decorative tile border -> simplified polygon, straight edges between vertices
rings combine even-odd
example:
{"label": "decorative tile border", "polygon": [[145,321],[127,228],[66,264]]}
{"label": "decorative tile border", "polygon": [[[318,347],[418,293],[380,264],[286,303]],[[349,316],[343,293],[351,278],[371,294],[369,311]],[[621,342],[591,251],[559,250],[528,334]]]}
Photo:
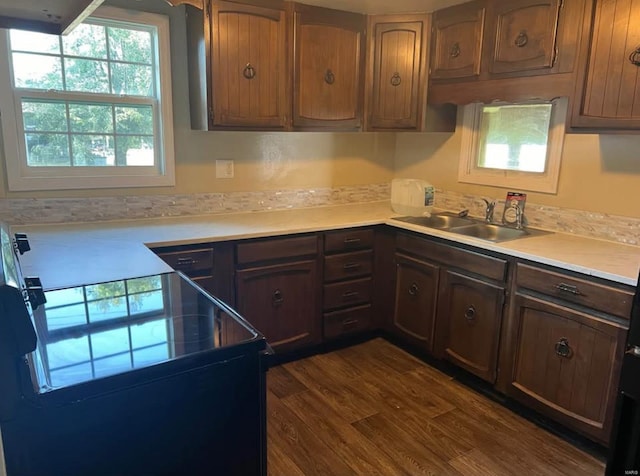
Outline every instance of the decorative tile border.
{"label": "decorative tile border", "polygon": [[390,199],[390,183],[334,188],[302,189],[290,189],[270,191],[250,192],[212,193],[197,194],[75,198],[33,198],[0,199],[0,220],[13,224],[39,224],[100,221],[198,215],[301,208],[386,200]]}
{"label": "decorative tile border", "polygon": [[[100,221],[214,214],[254,211],[278,210],[390,200],[390,183],[334,188],[298,189],[252,192],[211,193],[199,194],[48,199],[0,199],[0,220],[13,224],[35,224]],[[544,229],[640,246],[640,219],[627,217],[540,205],[528,201],[525,214],[528,225]],[[468,209],[471,216],[483,218],[485,206],[482,197],[437,189],[434,202],[437,208],[454,211]],[[494,215],[496,222],[501,219],[505,200],[499,200]]]}

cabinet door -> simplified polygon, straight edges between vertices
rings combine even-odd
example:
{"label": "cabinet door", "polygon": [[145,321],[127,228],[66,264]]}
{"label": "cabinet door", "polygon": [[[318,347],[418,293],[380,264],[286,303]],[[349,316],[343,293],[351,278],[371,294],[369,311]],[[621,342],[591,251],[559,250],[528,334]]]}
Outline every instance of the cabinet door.
{"label": "cabinet door", "polygon": [[487,53],[489,61],[489,73],[509,73],[549,68],[553,67],[557,54],[556,47],[561,0],[511,0],[508,2],[494,1],[490,10],[490,15],[492,28],[488,32],[492,41],[487,42],[491,48]]}
{"label": "cabinet door", "polygon": [[406,17],[404,21],[393,21],[393,17],[373,17],[370,21],[370,48],[373,69],[371,91],[368,110],[368,127],[374,129],[419,129],[421,125],[421,116],[423,109],[424,86],[426,86],[425,55],[423,49],[427,47],[423,37],[428,24],[426,16],[415,15]]}
{"label": "cabinet door", "polygon": [[445,79],[477,77],[480,73],[481,52],[483,39],[485,9],[484,2],[474,1],[435,12],[433,16],[431,66],[430,79]]}
{"label": "cabinet door", "polygon": [[319,312],[318,291],[318,275],[316,261],[309,260],[291,263],[240,270],[236,274],[237,293],[236,306],[240,314],[259,330],[276,350],[288,350],[319,342],[320,338],[321,317]]}
{"label": "cabinet door", "polygon": [[429,263],[413,259],[396,253],[396,302],[392,325],[392,331],[400,334],[414,344],[431,351],[433,347],[434,324],[439,276],[439,267]]}
{"label": "cabinet door", "polygon": [[212,39],[211,43],[212,69],[211,75],[212,79],[213,126],[239,126],[265,128],[285,128],[287,120],[287,84],[288,72],[287,68],[285,11],[281,10],[222,1],[214,1],[212,9]]}
{"label": "cabinet door", "polygon": [[581,103],[577,101],[580,108],[574,115],[571,126],[580,126],[606,128],[620,128],[635,129],[640,128],[640,27],[640,0],[609,0],[596,3],[587,74]]}
{"label": "cabinet door", "polygon": [[553,303],[518,294],[515,300],[515,314],[517,330],[516,351],[510,393],[516,398],[538,410],[551,416],[570,427],[606,444],[610,433],[617,386],[626,330],[619,325]]}
{"label": "cabinet door", "polygon": [[465,369],[491,383],[495,383],[499,337],[502,319],[504,299],[504,288],[448,270],[443,270],[440,285],[439,300],[436,327],[436,355],[452,361]]}
{"label": "cabinet door", "polygon": [[297,4],[295,4],[295,44],[294,103],[293,126],[298,129],[342,129],[351,130],[360,128],[362,124],[364,44],[365,16],[357,14]]}

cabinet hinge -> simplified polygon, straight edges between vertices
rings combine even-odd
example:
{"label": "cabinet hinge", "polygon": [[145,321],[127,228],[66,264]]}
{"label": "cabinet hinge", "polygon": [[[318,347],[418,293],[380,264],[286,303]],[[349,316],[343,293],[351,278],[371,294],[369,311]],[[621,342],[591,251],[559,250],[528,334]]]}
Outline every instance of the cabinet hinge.
{"label": "cabinet hinge", "polygon": [[551,66],[553,68],[555,65],[559,55],[559,50],[557,46],[554,50]]}
{"label": "cabinet hinge", "polygon": [[562,9],[564,6],[564,0],[560,0],[559,5],[559,9]]}
{"label": "cabinet hinge", "polygon": [[212,4],[211,0],[207,0],[206,5],[205,11],[206,17],[210,17],[211,16],[211,12]]}

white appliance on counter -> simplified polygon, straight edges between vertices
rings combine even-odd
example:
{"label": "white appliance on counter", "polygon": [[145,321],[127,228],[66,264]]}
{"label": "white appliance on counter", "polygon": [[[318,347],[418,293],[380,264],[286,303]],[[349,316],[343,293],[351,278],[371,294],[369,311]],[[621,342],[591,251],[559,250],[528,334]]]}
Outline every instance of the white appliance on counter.
{"label": "white appliance on counter", "polygon": [[434,205],[435,187],[427,181],[418,179],[403,179],[399,178],[392,180],[391,189],[391,205],[394,212],[408,216],[430,216]]}

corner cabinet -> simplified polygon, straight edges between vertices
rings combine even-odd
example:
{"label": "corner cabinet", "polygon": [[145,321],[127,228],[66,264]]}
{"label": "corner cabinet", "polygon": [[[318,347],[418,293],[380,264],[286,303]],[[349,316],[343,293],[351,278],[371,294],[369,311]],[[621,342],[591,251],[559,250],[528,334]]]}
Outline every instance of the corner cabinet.
{"label": "corner cabinet", "polygon": [[293,5],[294,41],[293,128],[297,130],[357,130],[362,127],[363,95],[363,79],[365,54],[364,43],[366,20],[364,15],[294,3]]}
{"label": "corner cabinet", "polygon": [[636,0],[597,0],[592,24],[586,23],[585,28],[593,27],[590,46],[581,62],[588,64],[585,76],[578,82],[571,124],[572,128],[601,129],[640,129],[640,35],[637,28],[640,23],[640,2]]}

